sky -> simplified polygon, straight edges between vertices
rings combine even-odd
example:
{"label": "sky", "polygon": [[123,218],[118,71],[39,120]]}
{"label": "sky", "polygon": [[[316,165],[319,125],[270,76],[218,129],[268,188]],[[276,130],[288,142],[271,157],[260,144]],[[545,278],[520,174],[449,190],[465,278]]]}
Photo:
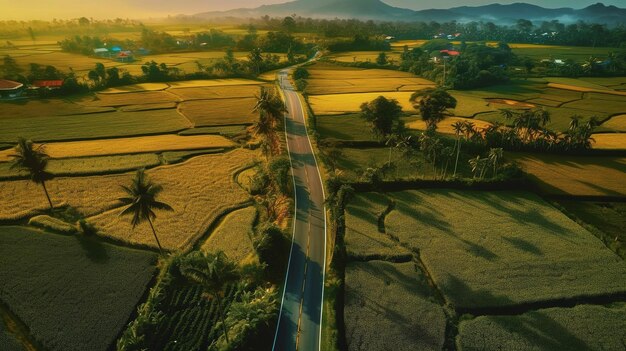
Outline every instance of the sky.
{"label": "sky", "polygon": [[[285,0],[143,0],[0,0],[0,20],[16,19],[14,20],[35,19],[49,20],[53,18],[74,18],[82,16],[97,18],[136,18],[161,17],[180,14],[191,14],[208,11],[245,7],[255,7],[265,4],[286,2]],[[437,0],[436,2],[420,0],[382,0],[391,5],[413,9],[436,8],[446,8],[467,5],[471,6],[488,4],[496,2],[509,3],[525,1],[546,7],[567,7],[582,8],[597,2],[601,1],[608,5],[626,6],[625,0]]]}

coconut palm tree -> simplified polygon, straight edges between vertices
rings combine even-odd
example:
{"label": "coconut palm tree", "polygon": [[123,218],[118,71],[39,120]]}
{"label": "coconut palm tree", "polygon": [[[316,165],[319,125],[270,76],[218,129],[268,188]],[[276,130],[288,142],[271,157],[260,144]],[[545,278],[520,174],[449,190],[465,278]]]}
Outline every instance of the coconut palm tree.
{"label": "coconut palm tree", "polygon": [[259,119],[255,124],[253,128],[254,135],[262,136],[264,140],[264,153],[267,155],[279,154],[280,150],[280,142],[276,132],[276,128],[279,124],[282,116],[287,112],[284,102],[275,94],[270,90],[265,88],[261,88],[260,94],[255,97],[257,101],[253,109],[253,113],[259,113]]}
{"label": "coconut palm tree", "polygon": [[496,177],[497,175],[497,171],[499,167],[499,165],[503,157],[503,149],[501,148],[491,148],[488,156],[489,164],[490,162],[493,168],[493,176]]}
{"label": "coconut palm tree", "polygon": [[148,179],[143,168],[136,173],[132,181],[130,186],[121,186],[123,190],[127,193],[128,197],[119,198],[118,200],[126,206],[120,214],[120,216],[132,215],[131,223],[134,229],[138,224],[144,221],[148,222],[158,246],[161,256],[163,254],[163,250],[153,225],[153,221],[156,217],[154,210],[158,210],[173,211],[172,207],[165,203],[156,200],[163,187],[159,185],[155,184]]}
{"label": "coconut palm tree", "polygon": [[191,281],[201,285],[207,298],[215,299],[221,317],[223,333],[227,343],[229,343],[228,331],[225,316],[225,307],[223,301],[226,293],[226,289],[229,284],[238,280],[239,274],[236,264],[229,260],[223,252],[212,253],[201,250],[195,251],[182,258],[180,265],[180,270],[181,274]]}
{"label": "coconut palm tree", "polygon": [[456,145],[455,143],[456,151],[456,156],[453,177],[455,177],[457,173],[458,163],[460,155],[461,143],[461,136],[464,130],[464,129],[465,124],[459,120],[452,125],[456,136]]}
{"label": "coconut palm tree", "polygon": [[15,148],[15,153],[8,156],[12,158],[11,169],[26,170],[29,174],[30,178],[34,183],[42,185],[45,194],[51,210],[54,208],[45,184],[46,180],[52,179],[52,175],[46,171],[49,156],[45,152],[43,144],[35,148],[33,142],[20,137]]}

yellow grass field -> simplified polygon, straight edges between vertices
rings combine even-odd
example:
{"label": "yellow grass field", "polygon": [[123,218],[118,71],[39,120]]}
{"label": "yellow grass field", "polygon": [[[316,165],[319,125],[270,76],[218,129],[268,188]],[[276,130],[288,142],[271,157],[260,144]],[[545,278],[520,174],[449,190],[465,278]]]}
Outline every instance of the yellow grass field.
{"label": "yellow grass field", "polygon": [[169,85],[173,88],[183,88],[206,87],[220,86],[241,85],[264,84],[266,83],[262,81],[251,80],[247,79],[213,79],[211,80],[200,80],[184,81],[170,82]]}
{"label": "yellow grass field", "polygon": [[597,133],[592,136],[595,141],[596,142],[592,144],[594,149],[617,149],[626,150],[626,133]]}
{"label": "yellow grass field", "polygon": [[[328,59],[333,60],[339,62],[351,63],[352,62],[376,62],[376,60],[379,55],[380,51],[358,51],[356,52],[345,52],[332,54],[328,56],[327,55]],[[388,60],[392,60],[398,62],[400,59],[400,52],[391,52],[387,51],[386,54]]]}
{"label": "yellow grass field", "polygon": [[[447,117],[437,125],[437,132],[447,134],[455,134],[453,124],[459,122],[469,122],[473,123],[475,128],[480,130],[488,128],[492,124],[485,121],[475,119],[458,117]],[[406,127],[410,129],[421,130],[426,130],[426,123],[420,119],[406,123]]]}
{"label": "yellow grass field", "polygon": [[312,108],[316,115],[334,115],[343,114],[360,111],[360,107],[362,103],[371,101],[381,95],[391,99],[396,99],[402,107],[403,111],[408,112],[414,111],[412,104],[408,101],[412,93],[410,92],[381,92],[379,93],[362,93],[346,94],[320,95],[310,96],[308,100]]}
{"label": "yellow grass field", "polygon": [[519,153],[507,153],[507,157],[515,161],[533,178],[539,182],[539,186],[547,193],[557,195],[600,196],[626,196],[626,184],[624,176],[626,172],[626,158],[613,157],[548,155],[538,155]]}
{"label": "yellow grass field", "polygon": [[170,86],[166,83],[143,83],[139,84],[129,85],[119,87],[109,88],[105,90],[99,92],[99,94],[113,94],[134,92],[153,91],[158,91],[167,89]]}
{"label": "yellow grass field", "polygon": [[231,125],[236,124],[250,124],[255,121],[256,117],[252,112],[257,100],[253,98],[236,98],[234,99],[221,99],[202,101],[188,101],[184,102],[179,105],[179,111],[197,127],[202,126]]}
{"label": "yellow grass field", "polygon": [[[171,213],[160,213],[154,224],[163,247],[170,249],[185,249],[193,245],[206,231],[213,222],[226,210],[240,206],[250,200],[247,192],[234,182],[232,175],[256,157],[257,153],[249,150],[239,149],[232,152],[224,154],[199,156],[181,164],[161,167],[147,171],[152,180],[164,187],[160,200],[171,205],[175,211]],[[89,218],[89,222],[93,223],[103,235],[127,242],[155,247],[154,238],[148,225],[141,225],[133,229],[128,218],[119,218],[119,208]],[[117,181],[123,183],[129,180],[129,175],[118,177]],[[117,197],[124,194],[110,191],[112,197]]]}
{"label": "yellow grass field", "polygon": [[[57,142],[45,144],[45,150],[51,158],[61,158],[110,155],[129,154],[168,151],[233,147],[235,144],[222,136],[216,135],[206,135],[184,136],[170,134],[164,135],[139,137],[107,139],[67,142]],[[0,161],[11,161],[9,155],[14,152],[12,149],[0,151]]]}
{"label": "yellow grass field", "polygon": [[240,262],[244,260],[254,253],[254,248],[252,243],[251,234],[252,229],[257,216],[257,212],[255,207],[252,206],[234,211],[226,216],[218,228],[213,232],[202,246],[203,250],[211,252],[223,251],[228,258],[236,262]]}

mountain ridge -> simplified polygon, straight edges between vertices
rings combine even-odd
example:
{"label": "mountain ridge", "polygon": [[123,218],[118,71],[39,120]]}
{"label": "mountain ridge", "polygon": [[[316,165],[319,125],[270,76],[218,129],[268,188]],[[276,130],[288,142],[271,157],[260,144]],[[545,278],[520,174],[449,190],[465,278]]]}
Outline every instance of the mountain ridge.
{"label": "mountain ridge", "polygon": [[548,8],[521,2],[510,4],[501,4],[497,3],[479,6],[463,6],[441,9],[412,10],[389,5],[381,0],[296,0],[280,4],[264,5],[254,8],[243,8],[224,11],[216,11],[199,13],[192,16],[204,19],[233,17],[238,18],[252,18],[268,15],[274,17],[295,15],[303,17],[324,18],[352,18],[364,20],[391,21],[451,21],[455,20],[460,22],[479,21],[493,21],[501,23],[512,23],[519,19],[527,19],[533,21],[553,20],[557,19],[565,23],[581,20],[612,25],[626,22],[626,9],[611,5],[607,6],[600,2],[581,9],[576,9],[567,7],[555,8]]}

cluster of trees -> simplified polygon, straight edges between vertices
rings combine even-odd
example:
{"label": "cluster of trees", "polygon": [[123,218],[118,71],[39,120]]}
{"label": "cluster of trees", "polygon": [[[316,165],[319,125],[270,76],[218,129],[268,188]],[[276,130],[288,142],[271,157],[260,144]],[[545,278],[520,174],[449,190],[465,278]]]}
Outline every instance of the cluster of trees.
{"label": "cluster of trees", "polygon": [[375,51],[388,50],[391,48],[389,42],[385,41],[385,39],[379,36],[369,36],[361,34],[357,34],[348,40],[341,39],[328,42],[326,46],[329,50],[334,52],[349,51]]}
{"label": "cluster of trees", "polygon": [[79,82],[74,72],[65,73],[50,65],[45,66],[35,63],[29,63],[29,70],[24,70],[11,56],[5,55],[2,60],[0,66],[0,77],[2,78],[20,82],[26,84],[39,80],[63,80],[63,85],[58,90],[40,89],[36,92],[42,97],[54,95],[62,95],[73,94],[86,91],[87,87]]}
{"label": "cluster of trees", "polygon": [[[383,34],[394,36],[398,39],[430,39],[441,33],[452,34],[461,33],[461,39],[469,41],[486,41],[547,44],[558,45],[619,47],[626,47],[626,27],[622,26],[610,28],[605,25],[580,22],[565,25],[557,20],[534,23],[530,21],[521,19],[515,25],[500,25],[487,21],[460,23],[455,21],[445,22],[385,22],[363,21],[352,19],[317,19],[294,17],[290,26],[291,32],[310,33],[315,33],[326,38],[349,37],[360,35],[371,37]],[[284,30],[284,19],[265,17],[252,21],[258,28],[270,30]]]}

